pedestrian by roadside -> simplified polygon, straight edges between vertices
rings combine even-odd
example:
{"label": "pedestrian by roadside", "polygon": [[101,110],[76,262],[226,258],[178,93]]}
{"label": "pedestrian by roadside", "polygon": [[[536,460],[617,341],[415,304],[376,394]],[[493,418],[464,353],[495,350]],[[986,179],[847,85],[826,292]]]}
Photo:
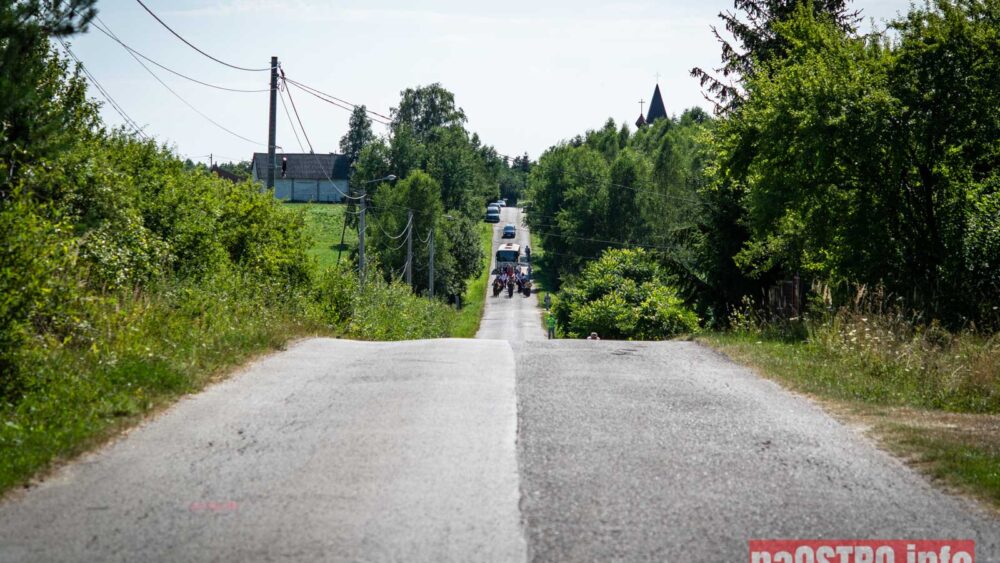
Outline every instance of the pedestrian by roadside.
{"label": "pedestrian by roadside", "polygon": [[543,301],[544,303],[545,308],[547,311],[550,309],[552,300],[549,293],[546,293],[546,294]]}
{"label": "pedestrian by roadside", "polygon": [[547,316],[546,321],[547,325],[548,339],[555,339],[556,319],[553,314],[549,313]]}

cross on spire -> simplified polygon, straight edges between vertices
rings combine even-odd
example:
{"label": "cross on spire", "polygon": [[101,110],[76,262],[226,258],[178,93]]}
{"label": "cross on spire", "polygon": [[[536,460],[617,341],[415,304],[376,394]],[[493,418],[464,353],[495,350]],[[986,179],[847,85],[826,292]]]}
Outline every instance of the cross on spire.
{"label": "cross on spire", "polygon": [[644,113],[644,105],[645,101],[642,99],[639,100],[640,106],[640,115],[643,115]]}
{"label": "cross on spire", "polygon": [[660,80],[661,75],[658,71],[655,76],[656,80],[657,85],[658,84]]}

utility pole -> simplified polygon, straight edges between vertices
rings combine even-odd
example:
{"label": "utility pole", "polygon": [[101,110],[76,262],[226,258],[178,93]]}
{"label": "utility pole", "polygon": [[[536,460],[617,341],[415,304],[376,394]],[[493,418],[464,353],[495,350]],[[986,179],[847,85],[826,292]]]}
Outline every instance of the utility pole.
{"label": "utility pole", "polygon": [[209,154],[210,164],[210,169],[214,167],[214,164],[213,153],[211,153]]}
{"label": "utility pole", "polygon": [[360,280],[362,285],[364,284],[366,271],[365,244],[365,225],[366,203],[366,196],[363,192],[360,201],[359,226],[359,243],[358,247],[359,253],[359,260]]}
{"label": "utility pole", "polygon": [[435,245],[434,228],[432,227],[429,234],[429,284],[428,282],[429,290],[429,294],[432,299],[434,296],[434,271],[435,249]]}
{"label": "utility pole", "polygon": [[266,187],[272,190],[274,186],[276,162],[276,116],[278,64],[278,60],[276,56],[271,56],[271,63],[270,97],[269,114],[268,143],[267,172],[267,182]]}
{"label": "utility pole", "polygon": [[412,288],[413,284],[412,275],[412,269],[413,253],[412,244],[413,222],[413,211],[408,209],[408,223],[406,239],[407,245],[407,258],[405,266],[405,279],[407,284]]}

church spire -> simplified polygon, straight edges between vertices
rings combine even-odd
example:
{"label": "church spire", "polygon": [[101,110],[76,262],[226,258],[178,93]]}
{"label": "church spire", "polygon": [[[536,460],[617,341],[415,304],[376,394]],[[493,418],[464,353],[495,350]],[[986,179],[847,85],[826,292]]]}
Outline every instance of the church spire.
{"label": "church spire", "polygon": [[646,123],[652,125],[656,120],[667,117],[667,115],[658,83],[655,88],[649,111],[645,120]]}
{"label": "church spire", "polygon": [[638,118],[635,124],[638,129],[646,125],[646,121],[643,115],[643,104],[646,102],[642,99],[639,101],[640,105],[640,113]]}

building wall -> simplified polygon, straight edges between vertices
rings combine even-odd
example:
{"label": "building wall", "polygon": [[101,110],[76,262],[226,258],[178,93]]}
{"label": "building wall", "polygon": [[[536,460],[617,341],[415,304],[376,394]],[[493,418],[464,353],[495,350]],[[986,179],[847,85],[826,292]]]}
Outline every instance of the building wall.
{"label": "building wall", "polygon": [[[275,177],[274,196],[280,200],[306,202],[310,201],[325,202],[341,202],[348,192],[348,181],[339,179],[331,181],[325,180],[307,180]],[[255,165],[252,172],[255,180],[263,186],[266,180],[266,171],[258,171]]]}
{"label": "building wall", "polygon": [[287,178],[276,178],[274,189],[275,197],[282,200],[308,202],[306,201],[327,202],[341,202],[348,192],[348,184],[346,180],[335,180],[331,182],[327,180],[299,180]]}

